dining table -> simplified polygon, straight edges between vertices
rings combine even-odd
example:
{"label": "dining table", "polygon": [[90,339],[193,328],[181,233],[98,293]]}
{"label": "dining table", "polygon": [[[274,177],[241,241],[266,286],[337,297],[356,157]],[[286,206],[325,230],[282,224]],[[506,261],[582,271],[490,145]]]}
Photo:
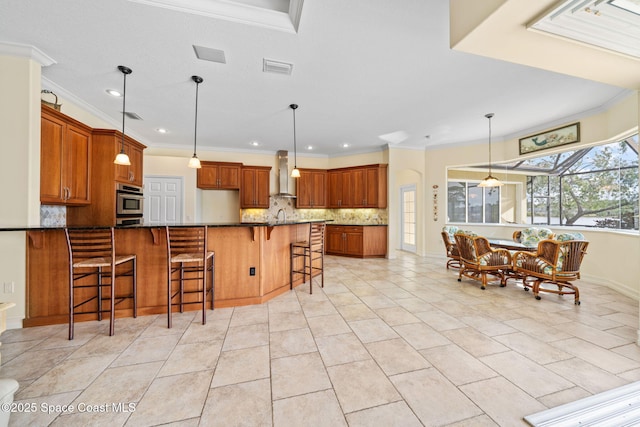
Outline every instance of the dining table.
{"label": "dining table", "polygon": [[513,240],[501,239],[488,239],[490,246],[496,248],[503,248],[512,251],[526,251],[535,252],[537,249],[537,245],[532,247],[531,246],[527,246],[519,242]]}

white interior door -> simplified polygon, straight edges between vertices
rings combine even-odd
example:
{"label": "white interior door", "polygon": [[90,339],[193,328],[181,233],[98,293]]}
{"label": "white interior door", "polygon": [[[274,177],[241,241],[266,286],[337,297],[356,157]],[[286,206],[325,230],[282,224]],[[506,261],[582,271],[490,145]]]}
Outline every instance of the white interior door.
{"label": "white interior door", "polygon": [[144,220],[145,224],[154,224],[177,223],[182,222],[183,198],[183,177],[158,176],[144,176],[145,185],[144,194],[145,198],[144,203]]}
{"label": "white interior door", "polygon": [[415,184],[400,187],[401,205],[401,249],[407,251],[415,253],[416,251],[416,185]]}

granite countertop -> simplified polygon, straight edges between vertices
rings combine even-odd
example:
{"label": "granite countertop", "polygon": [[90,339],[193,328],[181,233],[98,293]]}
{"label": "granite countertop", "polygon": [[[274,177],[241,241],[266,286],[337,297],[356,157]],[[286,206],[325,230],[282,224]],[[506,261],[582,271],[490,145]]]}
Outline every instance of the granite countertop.
{"label": "granite countertop", "polygon": [[368,223],[347,223],[337,222],[333,221],[332,223],[331,221],[331,225],[346,226],[374,226],[372,227],[379,226],[388,226],[388,224],[380,224],[374,223],[376,224]]}
{"label": "granite countertop", "polygon": [[[316,222],[321,222],[326,220],[294,220],[296,221],[274,222],[249,222],[227,223],[183,223],[161,224],[119,225],[113,227],[119,229],[146,228],[159,228],[167,226],[180,227],[200,226],[217,227],[246,227],[267,226],[271,227],[276,226],[306,224]],[[75,226],[44,226],[38,225],[36,226],[0,226],[0,231],[28,231],[51,230],[64,230],[65,228],[76,229],[92,229],[109,228],[109,225]]]}

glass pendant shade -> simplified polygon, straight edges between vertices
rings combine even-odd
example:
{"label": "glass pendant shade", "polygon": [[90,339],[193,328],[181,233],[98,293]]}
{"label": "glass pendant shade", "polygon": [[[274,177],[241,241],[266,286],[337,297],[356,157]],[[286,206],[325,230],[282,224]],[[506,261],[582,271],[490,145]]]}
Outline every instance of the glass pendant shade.
{"label": "glass pendant shade", "polygon": [[491,145],[491,119],[494,115],[493,113],[489,113],[484,116],[489,120],[489,175],[482,180],[478,185],[478,187],[498,187],[504,185],[498,179],[492,176]]}
{"label": "glass pendant shade", "polygon": [[294,168],[291,173],[291,177],[295,178],[299,178],[300,177],[300,173],[299,169],[298,169],[294,167]]}
{"label": "glass pendant shade", "polygon": [[121,149],[114,160],[114,164],[119,165],[123,165],[127,166],[131,164],[128,155],[124,152],[125,129],[125,123],[126,101],[126,76],[132,73],[131,69],[125,66],[120,65],[118,68],[123,74],[124,83],[123,84],[123,92],[122,96],[123,100],[122,115],[122,128]]}
{"label": "glass pendant shade", "polygon": [[196,153],[197,139],[197,130],[198,108],[198,94],[199,84],[203,82],[202,77],[198,76],[192,76],[192,80],[196,83],[195,111],[194,136],[194,150],[192,158],[189,160],[188,167],[191,168],[197,169],[201,168],[201,164],[198,158]]}
{"label": "glass pendant shade", "polygon": [[200,161],[196,155],[194,153],[194,156],[189,160],[188,167],[197,169],[201,168],[201,164]]}
{"label": "glass pendant shade", "polygon": [[496,178],[490,175],[482,180],[478,185],[478,187],[498,187],[503,185],[503,183]]}
{"label": "glass pendant shade", "polygon": [[114,164],[121,165],[131,165],[130,160],[127,154],[123,152],[119,152],[121,153],[118,153],[114,161]]}

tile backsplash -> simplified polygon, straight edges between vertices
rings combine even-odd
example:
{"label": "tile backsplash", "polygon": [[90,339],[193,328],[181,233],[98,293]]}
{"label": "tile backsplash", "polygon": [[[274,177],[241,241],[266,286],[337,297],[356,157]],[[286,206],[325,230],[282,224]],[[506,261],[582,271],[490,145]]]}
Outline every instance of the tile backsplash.
{"label": "tile backsplash", "polygon": [[50,205],[40,205],[40,225],[44,227],[54,227],[58,226],[62,227],[66,226],[66,206]]}
{"label": "tile backsplash", "polygon": [[[242,209],[241,214],[241,218],[242,222],[271,222],[283,219],[283,212],[287,221],[305,220],[314,219],[323,219],[330,220],[337,224],[356,224],[369,225],[388,224],[388,213],[387,209],[295,209],[295,199],[276,196],[270,196],[270,207],[267,209]],[[277,217],[280,211],[280,218]]]}

